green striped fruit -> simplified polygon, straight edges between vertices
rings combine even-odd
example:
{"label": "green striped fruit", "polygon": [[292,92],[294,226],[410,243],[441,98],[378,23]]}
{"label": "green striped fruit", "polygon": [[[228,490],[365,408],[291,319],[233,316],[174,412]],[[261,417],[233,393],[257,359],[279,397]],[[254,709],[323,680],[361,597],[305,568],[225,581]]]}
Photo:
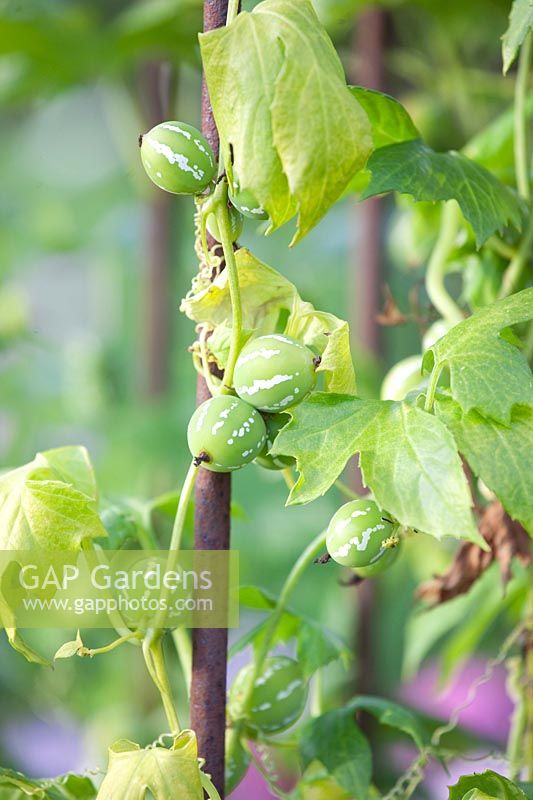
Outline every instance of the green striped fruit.
{"label": "green striped fruit", "polygon": [[[261,675],[256,680],[252,693],[250,706],[246,721],[248,725],[265,733],[277,733],[287,729],[301,716],[305,708],[308,690],[302,670],[296,661],[285,656],[273,656],[265,659]],[[238,673],[229,691],[228,708],[230,717],[237,719],[241,713],[242,703],[253,668],[253,664],[249,664]]]}
{"label": "green striped fruit", "polygon": [[160,188],[175,194],[201,194],[215,178],[217,167],[212,149],[206,139],[196,128],[178,121],[162,122],[140,137],[141,159],[148,176]]}
{"label": "green striped fruit", "polygon": [[266,429],[261,415],[250,405],[237,397],[226,395],[220,395],[204,402],[196,409],[189,422],[187,435],[189,448],[193,457],[198,458],[206,469],[216,472],[228,472],[237,470],[253,460],[263,449],[266,438]]}
{"label": "green striped fruit", "polygon": [[230,199],[233,205],[240,213],[249,218],[260,220],[266,220],[269,216],[265,209],[260,204],[250,191],[246,190],[242,190],[237,187],[230,194]]}
{"label": "green striped fruit", "polygon": [[[242,232],[243,228],[243,217],[232,205],[229,209],[229,216],[231,232],[231,239],[234,243],[238,239]],[[206,223],[208,232],[216,241],[221,242],[221,236],[218,221],[215,213],[213,212],[208,214]]]}
{"label": "green striped fruit", "polygon": [[378,558],[369,565],[364,567],[355,568],[354,571],[357,576],[364,578],[373,578],[383,573],[393,565],[397,559],[400,552],[401,544],[399,541],[398,544],[388,548],[384,548]]}
{"label": "green striped fruit", "polygon": [[344,504],[333,516],[328,527],[326,541],[327,550],[333,560],[344,566],[355,568],[368,567],[376,563],[384,554],[386,548],[382,544],[393,536],[397,525],[384,518],[382,512],[374,501],[365,499],[358,499]]}
{"label": "green striped fruit", "polygon": [[295,465],[295,459],[290,456],[274,456],[269,453],[279,432],[289,421],[289,417],[284,414],[268,414],[263,416],[266,428],[266,442],[264,447],[259,456],[255,459],[255,463],[269,470],[280,470]]}
{"label": "green striped fruit", "polygon": [[288,336],[277,334],[272,334],[259,337],[250,341],[242,350],[236,363],[234,375],[235,390],[240,397],[262,411],[275,412],[287,409],[301,402],[314,387],[316,380],[316,370],[314,360],[314,355],[310,349]]}

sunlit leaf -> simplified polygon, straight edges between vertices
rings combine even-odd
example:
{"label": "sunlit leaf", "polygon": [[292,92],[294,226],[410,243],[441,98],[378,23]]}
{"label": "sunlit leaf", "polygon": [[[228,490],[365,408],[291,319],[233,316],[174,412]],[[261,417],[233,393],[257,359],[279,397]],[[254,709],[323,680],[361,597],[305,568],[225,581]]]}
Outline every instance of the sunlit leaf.
{"label": "sunlit leaf", "polygon": [[526,358],[520,350],[500,335],[504,328],[533,319],[533,287],[520,292],[483,309],[454,327],[424,355],[423,367],[426,372],[444,367],[449,370],[452,395],[466,414],[473,409],[504,424],[509,425],[513,405],[533,405],[533,376]]}
{"label": "sunlit leaf", "polygon": [[282,225],[298,212],[299,216],[296,241],[303,237],[322,217],[343,192],[353,175],[363,167],[371,148],[370,126],[364,112],[347,88],[341,63],[309,0],[266,0],[256,6],[251,13],[244,12],[228,27],[207,33],[200,37],[202,56],[209,92],[224,151],[233,154],[233,171],[241,187],[250,190],[270,216],[273,229]]}
{"label": "sunlit leaf", "polygon": [[371,180],[363,195],[363,199],[376,195],[393,191],[413,196],[416,201],[438,201],[457,200],[463,214],[473,227],[478,247],[492,234],[510,224],[519,230],[522,225],[522,204],[510,188],[502,184],[486,169],[457,152],[437,153],[420,140],[412,140],[389,145],[374,151],[367,164],[367,168],[371,173]]}
{"label": "sunlit leaf", "polygon": [[377,502],[403,524],[433,535],[438,538],[446,535],[472,540],[486,547],[473,521],[470,493],[453,438],[441,421],[414,406],[404,403],[363,400],[346,396],[317,393],[290,411],[292,420],[278,435],[272,452],[292,456],[296,459],[299,478],[289,497],[289,504],[308,502],[325,493],[341,473],[349,459],[356,453],[360,453],[360,463],[365,483],[373,492]]}

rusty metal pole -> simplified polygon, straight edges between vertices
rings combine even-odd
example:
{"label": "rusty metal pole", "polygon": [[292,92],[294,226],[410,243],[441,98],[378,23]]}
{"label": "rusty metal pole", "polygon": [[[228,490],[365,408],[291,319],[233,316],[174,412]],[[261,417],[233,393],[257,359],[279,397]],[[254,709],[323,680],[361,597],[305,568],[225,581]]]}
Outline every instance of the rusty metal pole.
{"label": "rusty metal pole", "polygon": [[[205,770],[209,773],[220,795],[224,799],[224,776],[227,652],[228,633],[226,629],[195,629],[193,633],[193,655],[191,697],[191,725],[198,737],[199,755],[206,760]],[[195,548],[199,550],[228,550],[230,545],[230,503],[231,491],[230,474],[214,473],[201,468],[197,480],[195,499]],[[218,157],[219,140],[205,81],[202,88],[202,130]],[[228,0],[204,0],[204,32],[223,26],[226,20]],[[197,387],[197,404],[209,398],[209,392],[204,380],[199,376]]]}
{"label": "rusty metal pole", "polygon": [[[357,243],[353,236],[352,257],[352,272],[354,284],[352,291],[351,325],[358,343],[374,356],[379,356],[381,351],[381,340],[379,326],[376,319],[379,310],[382,272],[382,251],[383,201],[379,198],[372,198],[361,204],[354,204],[354,227],[357,231]],[[362,12],[357,19],[352,42],[352,50],[355,62],[352,68],[352,77],[358,83],[366,87],[384,91],[384,54],[386,23],[386,15],[382,8],[373,7]],[[373,691],[374,657],[372,635],[372,619],[375,602],[373,581],[364,581],[357,589],[358,620],[356,634],[356,646],[359,656],[356,680],[356,691],[365,694]],[[355,487],[358,491],[363,488],[360,474],[357,470],[354,476]]]}
{"label": "rusty metal pole", "polygon": [[[147,268],[145,290],[145,347],[142,383],[143,394],[150,398],[163,395],[168,388],[170,373],[171,339],[171,309],[170,305],[171,289],[172,233],[176,209],[174,195],[154,189],[147,208],[146,261]],[[146,120],[147,129],[169,118],[175,86],[175,69],[169,64],[158,61],[149,61],[143,65],[140,75],[140,93]]]}
{"label": "rusty metal pole", "polygon": [[[380,355],[380,331],[376,318],[380,304],[382,247],[381,240],[383,213],[383,202],[381,198],[371,198],[361,205],[357,204],[355,211],[358,234],[353,256],[355,286],[353,292],[352,319],[353,329],[357,339],[371,354]],[[367,10],[359,15],[354,32],[353,47],[355,64],[352,68],[354,81],[365,87],[384,91],[384,49],[386,25],[386,13],[380,8],[375,7]]]}

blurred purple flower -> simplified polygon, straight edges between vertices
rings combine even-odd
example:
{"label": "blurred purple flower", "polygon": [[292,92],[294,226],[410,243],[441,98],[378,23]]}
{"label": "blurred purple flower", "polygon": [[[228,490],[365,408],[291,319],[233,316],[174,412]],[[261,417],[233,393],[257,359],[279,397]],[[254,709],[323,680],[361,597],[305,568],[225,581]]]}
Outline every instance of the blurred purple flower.
{"label": "blurred purple flower", "polygon": [[12,760],[16,768],[31,777],[52,777],[70,771],[83,770],[83,759],[84,751],[81,731],[73,722],[66,720],[46,720],[29,717],[8,721],[0,730],[0,738],[3,748]]}
{"label": "blurred purple flower", "polygon": [[[398,698],[413,708],[426,714],[447,720],[456,708],[466,701],[470,686],[482,675],[486,668],[486,662],[481,659],[471,659],[458,673],[453,681],[443,690],[439,690],[439,679],[440,671],[437,664],[433,663],[423,668],[411,682],[402,686],[398,691]],[[460,724],[462,728],[480,736],[503,743],[507,738],[513,705],[506,692],[505,685],[506,674],[504,667],[495,670],[490,680],[478,688],[473,703],[460,714]],[[490,715],[486,712],[490,707]]]}
{"label": "blurred purple flower", "polygon": [[275,800],[275,796],[270,792],[264,779],[254,766],[250,766],[244,779],[229,797],[228,800],[250,800],[251,797],[255,800]]}

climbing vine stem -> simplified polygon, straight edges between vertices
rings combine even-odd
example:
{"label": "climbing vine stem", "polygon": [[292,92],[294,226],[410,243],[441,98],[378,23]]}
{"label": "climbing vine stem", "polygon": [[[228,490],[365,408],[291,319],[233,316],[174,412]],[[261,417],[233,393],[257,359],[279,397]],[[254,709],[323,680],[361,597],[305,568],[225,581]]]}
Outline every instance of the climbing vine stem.
{"label": "climbing vine stem", "polygon": [[237,16],[239,12],[240,0],[229,0],[228,7],[228,11],[227,16],[226,25],[230,25],[234,20]]}
{"label": "climbing vine stem", "polygon": [[223,181],[219,186],[220,195],[217,199],[216,208],[216,217],[219,228],[225,263],[225,267],[227,271],[228,281],[232,310],[232,322],[230,348],[227,362],[224,373],[224,378],[221,393],[229,393],[232,388],[235,365],[239,354],[242,336],[242,307],[237,266],[234,252],[228,204],[228,191],[227,182]]}
{"label": "climbing vine stem", "polygon": [[444,280],[447,269],[449,256],[455,244],[461,217],[459,206],[455,201],[449,201],[443,206],[441,220],[440,232],[431,255],[426,274],[426,289],[431,302],[444,319],[454,325],[463,320],[464,316],[461,310],[445,288]]}
{"label": "climbing vine stem", "polygon": [[529,32],[522,47],[519,59],[519,63],[515,88],[514,115],[514,148],[516,179],[519,192],[528,202],[531,198],[529,175],[528,143],[527,130],[527,112],[526,108],[527,100],[529,72],[533,47],[533,34]]}

